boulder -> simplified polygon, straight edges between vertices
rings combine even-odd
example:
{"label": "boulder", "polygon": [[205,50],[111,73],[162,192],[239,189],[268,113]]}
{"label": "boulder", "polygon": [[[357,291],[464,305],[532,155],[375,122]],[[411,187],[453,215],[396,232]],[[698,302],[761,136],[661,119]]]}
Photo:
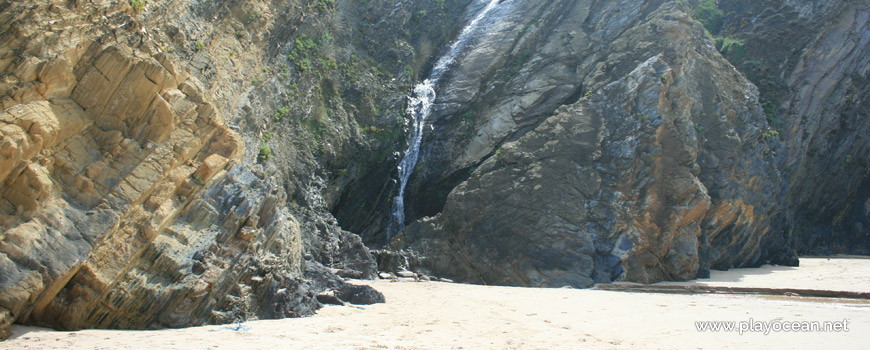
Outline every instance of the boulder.
{"label": "boulder", "polygon": [[12,317],[11,313],[7,309],[0,307],[0,341],[1,341],[7,338],[11,335],[11,328],[14,321],[14,317]]}
{"label": "boulder", "polygon": [[380,292],[369,286],[361,285],[345,284],[334,293],[338,298],[349,303],[359,305],[367,305],[386,302],[383,294]]}

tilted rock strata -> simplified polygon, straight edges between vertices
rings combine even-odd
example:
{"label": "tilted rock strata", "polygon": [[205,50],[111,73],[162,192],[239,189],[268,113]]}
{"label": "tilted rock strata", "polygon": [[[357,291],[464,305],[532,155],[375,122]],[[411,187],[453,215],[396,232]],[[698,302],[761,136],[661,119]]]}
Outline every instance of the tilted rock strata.
{"label": "tilted rock strata", "polygon": [[[155,44],[145,28],[137,26],[128,2],[105,1],[83,7],[39,4],[23,12],[4,11],[0,96],[0,246],[0,310],[4,326],[11,316],[18,323],[44,325],[63,329],[180,327],[208,323],[224,323],[249,318],[276,318],[311,314],[319,305],[314,297],[318,288],[334,288],[344,283],[327,269],[317,270],[324,281],[313,283],[304,278],[307,269],[321,269],[317,262],[304,262],[303,230],[286,207],[285,189],[277,180],[243,164],[245,146],[241,136],[226,125],[209,92],[172,57]],[[374,262],[363,246],[353,246],[354,237],[344,237],[349,247],[331,256],[340,262],[341,254],[354,255],[357,278],[374,276]]]}
{"label": "tilted rock strata", "polygon": [[506,13],[492,29],[493,33],[485,34],[462,56],[439,91],[431,121],[434,131],[425,135],[420,162],[412,180],[408,200],[408,219],[438,213],[450,190],[464,180],[472,169],[493,153],[500,144],[516,139],[532,129],[561,105],[574,103],[585,94],[626,75],[640,62],[662,52],[664,28],[648,25],[649,14],[668,2],[654,1],[641,4],[626,0],[614,2],[549,0],[545,1],[516,1],[502,4]]}
{"label": "tilted rock strata", "polygon": [[424,256],[421,266],[432,273],[478,283],[559,287],[565,285],[585,288],[594,282],[683,280],[706,274],[710,267],[754,266],[767,262],[794,264],[797,260],[785,245],[780,194],[784,187],[768,143],[763,134],[767,127],[753,86],[727,63],[704,38],[701,29],[673,7],[663,6],[625,34],[632,42],[650,42],[659,37],[661,54],[651,56],[624,77],[597,90],[574,104],[564,106],[516,141],[505,143],[449,194],[442,214],[413,223],[393,244],[393,248],[409,248]]}
{"label": "tilted rock strata", "polygon": [[773,136],[781,139],[785,145],[777,150],[778,164],[789,185],[787,200],[788,230],[792,233],[790,244],[803,255],[870,254],[870,160],[868,156],[868,145],[863,136],[870,132],[870,99],[870,59],[870,1],[847,1],[777,0],[760,2],[720,1],[716,3],[724,15],[717,43],[725,56],[759,88],[766,114],[776,132]]}
{"label": "tilted rock strata", "polygon": [[[782,134],[785,146],[780,159],[781,168],[785,171],[790,186],[789,205],[789,227],[794,233],[793,243],[803,254],[870,254],[870,144],[864,136],[870,134],[870,30],[870,2],[833,1],[817,8],[803,4],[786,4],[787,8],[799,14],[785,17],[789,23],[815,29],[804,36],[808,41],[785,73],[775,78],[786,94],[773,103],[779,103],[778,114],[784,124]],[[750,43],[758,37],[763,38],[754,45],[762,45],[771,40],[781,40],[783,34],[763,20],[747,36]],[[746,60],[754,59],[758,52],[753,52]]]}

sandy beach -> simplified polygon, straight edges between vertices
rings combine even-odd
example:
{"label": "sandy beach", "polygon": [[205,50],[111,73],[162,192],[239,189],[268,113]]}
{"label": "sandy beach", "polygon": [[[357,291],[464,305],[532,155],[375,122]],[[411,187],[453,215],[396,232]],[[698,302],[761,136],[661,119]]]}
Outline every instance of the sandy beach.
{"label": "sandy beach", "polygon": [[[234,326],[213,326],[153,331],[84,330],[75,332],[64,332],[15,325],[12,338],[0,344],[1,349],[107,349],[130,348],[173,349],[576,349],[580,348],[623,349],[799,349],[819,348],[854,349],[865,347],[870,338],[870,300],[810,298],[794,296],[690,295],[612,292],[597,290],[518,288],[481,286],[436,282],[390,281],[356,281],[371,285],[385,294],[388,303],[368,306],[327,306],[311,318],[253,321]],[[738,269],[726,272],[714,272],[711,279],[685,283],[733,286],[841,290],[870,292],[870,260],[850,258],[803,258],[800,268],[767,266],[757,269]],[[847,321],[848,332],[756,332],[699,332],[695,321],[728,321],[741,322],[750,321]]]}

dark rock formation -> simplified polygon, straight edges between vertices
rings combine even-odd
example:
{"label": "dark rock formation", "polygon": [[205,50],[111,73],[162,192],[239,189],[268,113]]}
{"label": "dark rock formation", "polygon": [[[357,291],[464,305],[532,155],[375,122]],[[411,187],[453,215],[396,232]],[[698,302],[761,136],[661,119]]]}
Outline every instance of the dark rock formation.
{"label": "dark rock formation", "polygon": [[352,304],[363,305],[368,305],[378,303],[384,303],[385,299],[384,295],[376,290],[369,286],[346,284],[335,292],[338,298]]}
{"label": "dark rock formation", "polygon": [[[761,131],[765,124],[752,87],[735,72],[710,81],[697,77],[721,64],[709,47],[697,46],[692,65],[668,64],[669,55],[654,56],[623,79],[608,85],[581,102],[564,107],[519,140],[505,144],[450,195],[443,214],[414,224],[406,230],[406,246],[422,251],[449,253],[426,254],[432,273],[480,283],[560,287],[564,285],[579,287],[620,279],[645,282],[692,279],[705,267],[750,266],[768,262],[787,263],[791,255],[776,250],[785,248],[772,242],[783,231],[776,231],[777,195],[782,186]],[[758,162],[747,162],[738,160],[736,150],[757,155]],[[725,87],[742,86],[740,90]]]}
{"label": "dark rock formation", "polygon": [[788,207],[789,229],[793,234],[792,245],[804,254],[870,254],[870,228],[868,224],[870,169],[870,145],[864,136],[870,134],[870,79],[870,1],[778,1],[758,2],[743,6],[734,1],[721,1],[719,5],[725,14],[722,35],[730,37],[733,44],[723,48],[724,55],[759,86],[767,115],[786,145],[779,151],[779,164],[789,184]]}
{"label": "dark rock formation", "polygon": [[[560,10],[566,14],[527,63],[505,82],[494,103],[487,103],[487,87],[499,82],[484,82],[471,140],[446,126],[450,119],[450,97],[445,97],[444,115],[437,123],[430,149],[446,148],[452,151],[431,151],[420,176],[452,172],[483,162],[449,194],[441,214],[415,222],[393,244],[394,248],[411,248],[423,256],[424,266],[431,273],[479,283],[539,286],[585,286],[619,279],[644,282],[691,279],[709,270],[768,263],[797,264],[795,255],[786,245],[783,191],[786,187],[773,159],[778,140],[770,137],[755,87],[726,62],[705,37],[703,29],[673,4],[622,4],[617,6],[630,21],[613,21],[597,12],[596,2],[572,2]],[[464,56],[461,66],[473,65],[480,51],[489,52],[499,44],[486,41]],[[583,90],[584,85],[594,87],[611,76],[615,81],[597,89]],[[458,77],[445,90],[468,85]],[[525,93],[512,87],[544,86]],[[585,97],[575,104],[570,97],[580,91]],[[566,61],[580,65],[566,72]],[[497,77],[502,68],[491,68]]]}
{"label": "dark rock formation", "polygon": [[[717,2],[724,16],[712,40],[685,14],[693,11],[686,3],[611,4],[551,1],[537,14],[547,20],[536,26],[536,16],[524,24],[508,13],[499,26],[514,29],[482,37],[479,44],[464,56],[452,80],[441,88],[443,97],[412,186],[410,218],[433,215],[414,224],[392,246],[397,249],[413,248],[409,256],[423,256],[423,269],[476,282],[536,285],[570,284],[625,279],[645,282],[706,276],[708,268],[723,269],[769,262],[797,265],[793,247],[807,254],[866,253],[869,193],[867,150],[867,83],[870,4],[865,1],[820,1]],[[628,71],[659,52],[666,69],[655,69],[665,92],[648,92],[647,100],[620,97],[639,86],[598,88],[618,78],[624,86]],[[554,117],[572,129],[604,130],[591,146],[571,146],[573,158],[547,148],[571,140],[580,142],[580,133],[561,138],[552,130]],[[760,87],[760,94],[723,61],[712,45]],[[528,15],[537,4],[517,1],[511,9]],[[626,117],[632,114],[662,124],[650,127]],[[601,95],[612,111],[604,111],[594,102]],[[575,99],[590,93],[587,103],[574,104]],[[519,160],[525,170],[506,171]],[[619,16],[607,16],[608,11],[620,11]]]}

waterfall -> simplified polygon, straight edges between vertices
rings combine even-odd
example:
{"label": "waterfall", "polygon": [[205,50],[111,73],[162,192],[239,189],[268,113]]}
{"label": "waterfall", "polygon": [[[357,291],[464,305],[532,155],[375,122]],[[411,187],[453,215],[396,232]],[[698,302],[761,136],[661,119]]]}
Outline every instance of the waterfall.
{"label": "waterfall", "polygon": [[429,76],[422,82],[415,86],[413,93],[410,97],[407,112],[411,119],[411,133],[408,148],[398,167],[399,183],[399,191],[393,202],[390,221],[387,227],[387,242],[394,236],[404,230],[405,215],[404,210],[404,197],[407,184],[417,163],[426,119],[430,115],[433,103],[436,97],[435,88],[444,74],[450,67],[457,57],[464,49],[471,38],[486,17],[502,0],[489,0],[486,5],[462,30],[457,38],[449,47],[446,53],[438,59]]}

